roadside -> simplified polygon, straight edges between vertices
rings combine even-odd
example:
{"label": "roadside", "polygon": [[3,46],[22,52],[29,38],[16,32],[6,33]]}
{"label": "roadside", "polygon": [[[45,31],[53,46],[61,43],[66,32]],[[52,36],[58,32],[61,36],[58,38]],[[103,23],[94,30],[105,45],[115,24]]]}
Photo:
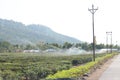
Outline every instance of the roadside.
{"label": "roadside", "polygon": [[100,80],[120,80],[120,55],[118,55],[107,69],[107,70],[104,71],[104,72],[99,79]]}
{"label": "roadside", "polygon": [[93,73],[89,74],[89,76],[84,79],[89,80],[99,80],[99,79],[103,73],[110,65],[113,61],[118,55],[115,56],[111,59],[107,61],[107,62],[100,66],[100,68],[95,70]]}

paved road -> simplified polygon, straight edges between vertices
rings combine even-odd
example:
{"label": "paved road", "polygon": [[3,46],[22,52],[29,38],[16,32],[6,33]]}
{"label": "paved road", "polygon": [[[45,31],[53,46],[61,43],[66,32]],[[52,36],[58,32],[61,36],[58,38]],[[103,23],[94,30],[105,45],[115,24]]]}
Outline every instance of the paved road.
{"label": "paved road", "polygon": [[112,63],[108,68],[102,75],[99,80],[120,80],[120,54],[115,58],[117,59],[114,59]]}

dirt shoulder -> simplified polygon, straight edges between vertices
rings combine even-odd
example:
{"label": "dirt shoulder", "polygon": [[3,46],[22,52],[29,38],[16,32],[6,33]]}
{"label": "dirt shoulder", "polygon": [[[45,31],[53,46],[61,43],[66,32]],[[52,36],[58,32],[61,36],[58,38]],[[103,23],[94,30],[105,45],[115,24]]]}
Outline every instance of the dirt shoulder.
{"label": "dirt shoulder", "polygon": [[113,61],[113,59],[117,57],[118,56],[114,56],[113,58],[107,61],[107,62],[100,66],[100,68],[95,70],[93,73],[89,74],[89,76],[84,79],[88,80],[99,80],[99,79],[102,74],[110,65]]}

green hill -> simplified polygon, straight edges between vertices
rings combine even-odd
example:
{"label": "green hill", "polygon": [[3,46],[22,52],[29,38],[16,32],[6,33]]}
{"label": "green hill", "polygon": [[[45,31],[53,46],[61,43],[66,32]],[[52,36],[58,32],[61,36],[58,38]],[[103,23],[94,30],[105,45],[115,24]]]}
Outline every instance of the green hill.
{"label": "green hill", "polygon": [[10,20],[0,19],[0,41],[7,41],[13,44],[35,44],[39,42],[55,43],[60,43],[60,44],[65,42],[76,43],[81,41],[79,40],[78,40],[74,38],[60,34],[55,32],[49,28],[45,26],[41,25],[31,24],[33,25],[25,25],[19,22],[17,22]]}

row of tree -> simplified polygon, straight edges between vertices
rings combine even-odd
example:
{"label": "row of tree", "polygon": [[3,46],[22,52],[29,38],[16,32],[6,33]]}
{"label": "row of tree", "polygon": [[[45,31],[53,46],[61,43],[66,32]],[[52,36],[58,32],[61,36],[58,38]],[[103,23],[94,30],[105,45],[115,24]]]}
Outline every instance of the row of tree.
{"label": "row of tree", "polygon": [[[26,45],[19,45],[17,44],[15,45],[5,41],[1,41],[3,42],[0,42],[0,52],[20,52],[24,50],[28,50],[35,49],[39,50],[54,49],[68,49],[72,47],[74,47],[86,50],[87,51],[93,50],[92,49],[93,44],[91,43],[84,42],[82,43],[73,43],[65,42],[64,44],[50,43],[41,43],[43,44],[39,43],[35,45],[28,44]],[[106,47],[111,48],[111,46],[114,48],[119,49],[119,46],[115,45],[110,45],[100,44],[96,44],[96,49],[99,49],[108,48]]]}

